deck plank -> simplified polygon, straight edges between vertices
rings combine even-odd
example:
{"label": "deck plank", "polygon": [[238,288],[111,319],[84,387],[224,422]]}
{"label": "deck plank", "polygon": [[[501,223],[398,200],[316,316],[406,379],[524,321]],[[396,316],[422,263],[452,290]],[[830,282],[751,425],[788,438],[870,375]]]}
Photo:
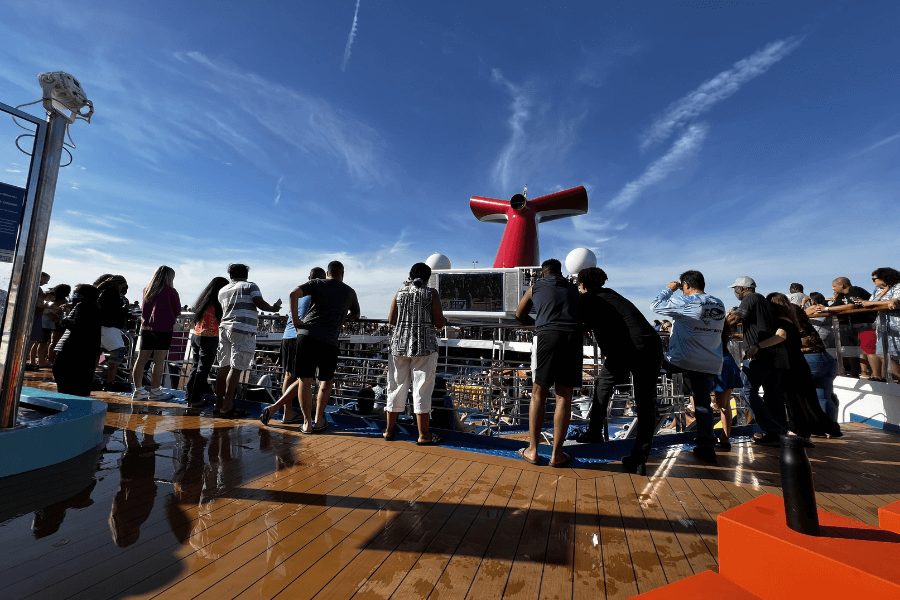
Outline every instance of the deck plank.
{"label": "deck plank", "polygon": [[[436,600],[463,599],[468,592],[481,561],[499,522],[501,516],[511,498],[521,473],[519,469],[512,467],[506,467],[476,516],[453,552],[442,552],[439,556],[430,556],[427,551],[419,560],[396,593],[395,598],[425,598],[425,594],[418,594],[430,583],[432,589],[427,597]],[[453,529],[452,522],[447,528]]]}
{"label": "deck plank", "polygon": [[[328,522],[361,503],[370,495],[408,470],[416,467],[419,458],[412,453],[399,456],[381,448],[340,475],[303,492],[287,490],[297,495],[297,499],[269,507],[249,533],[254,535],[239,545],[222,537],[223,552],[213,565],[183,561],[181,565],[172,565],[189,575],[163,593],[159,598],[173,598],[233,595],[244,590],[247,583],[242,584],[244,576],[275,573],[270,577],[277,578],[282,560],[309,538],[309,534],[317,528],[328,529],[320,523]],[[303,503],[303,496],[309,496],[309,503]],[[325,519],[318,519],[325,513],[330,515]]]}
{"label": "deck plank", "polygon": [[[62,488],[87,486],[70,500],[6,522],[0,532],[4,548],[16,548],[0,566],[0,598],[278,598],[366,599],[559,598],[625,598],[718,566],[715,521],[722,512],[769,492],[780,497],[779,449],[738,442],[713,465],[703,464],[678,445],[648,461],[649,477],[623,474],[618,463],[583,464],[573,469],[551,469],[496,455],[472,453],[448,446],[427,448],[337,429],[324,436],[302,436],[294,427],[262,427],[254,421],[212,419],[185,412],[183,406],[168,402],[138,403],[110,394],[97,394],[110,405],[105,452],[87,474],[77,470],[0,480],[0,510],[23,511]],[[817,439],[810,452],[820,508],[877,525],[877,508],[900,499],[900,435],[853,423],[845,425],[843,439]]]}
{"label": "deck plank", "polygon": [[498,598],[503,596],[522,533],[524,529],[529,509],[538,486],[539,475],[532,471],[524,471],[520,476],[512,496],[502,516],[480,565],[466,598],[476,600],[483,598]]}
{"label": "deck plank", "polygon": [[581,479],[577,481],[576,499],[575,550],[573,566],[573,600],[604,600],[606,596],[606,587],[604,577],[603,551],[600,538],[600,521],[597,504],[596,483],[594,479]]}
{"label": "deck plank", "polygon": [[647,522],[653,524],[650,528],[650,534],[667,582],[677,581],[693,574],[691,567],[673,529],[673,525],[669,522],[656,494],[657,483],[645,476],[632,475],[631,479],[639,505]]}
{"label": "deck plank", "polygon": [[612,476],[595,479],[597,503],[600,523],[600,533],[605,573],[606,594],[608,599],[613,600],[626,599],[638,594],[637,582],[628,543],[625,525],[623,521]]}
{"label": "deck plank", "polygon": [[625,524],[625,530],[639,593],[644,593],[662,586],[667,583],[658,548],[655,545],[650,532],[651,525],[648,523],[641,506],[630,475],[622,473],[612,477],[622,517]]}
{"label": "deck plank", "polygon": [[694,521],[690,516],[683,501],[669,483],[669,478],[657,480],[658,485],[654,488],[656,497],[679,542],[688,564],[694,573],[699,573],[706,570],[717,570],[718,566],[716,556],[705,542]]}
{"label": "deck plank", "polygon": [[[445,557],[450,557],[505,469],[495,465],[489,465],[459,502],[453,503],[453,496],[442,498],[440,509],[430,511],[417,527],[402,541],[356,593],[352,598],[365,599],[378,599],[387,597],[406,598],[427,598],[446,563]],[[412,574],[413,567],[418,567],[418,573]],[[405,585],[402,590],[397,590],[401,583]]]}
{"label": "deck plank", "polygon": [[[57,565],[47,576],[39,578],[32,577],[19,583],[27,586],[40,585],[40,594],[59,594],[68,597],[102,581],[106,580],[126,569],[142,566],[145,560],[179,543],[166,535],[162,534],[152,539],[145,539],[143,543],[132,544],[123,549],[104,539],[104,545],[91,554],[95,559],[87,568],[77,555],[64,564]],[[187,512],[186,518],[198,527],[201,535],[210,528],[224,521],[234,524],[242,521],[244,508],[256,504],[267,491],[263,490],[254,490],[247,493],[249,499],[243,503],[241,499],[215,496],[203,506],[192,506]],[[342,470],[341,463],[329,465],[325,462],[319,462],[298,475],[302,481],[311,481],[328,477],[329,473]],[[343,452],[348,456],[362,454],[366,448],[356,444],[344,447]],[[9,587],[3,592],[24,597],[22,586],[18,584]],[[281,474],[282,484],[292,479]],[[161,505],[159,509],[165,511],[165,505]],[[235,483],[240,478],[232,478]],[[125,526],[118,522],[117,527]],[[272,485],[279,485],[278,480]],[[114,514],[117,508],[113,505]]]}
{"label": "deck plank", "polygon": [[[196,523],[196,529],[186,541],[163,549],[109,578],[100,585],[89,588],[71,598],[93,598],[117,595],[124,592],[121,581],[138,581],[131,589],[131,594],[140,594],[147,590],[156,590],[165,582],[179,579],[184,575],[199,573],[198,577],[191,577],[178,583],[210,585],[220,576],[246,561],[249,553],[247,544],[252,542],[263,543],[271,535],[276,534],[282,521],[292,516],[298,508],[320,501],[323,496],[360,475],[364,475],[369,468],[388,458],[384,452],[369,454],[354,462],[344,461],[333,464],[334,471],[327,470],[288,487],[269,487],[249,499],[244,499],[231,503],[229,514],[207,519],[202,515]],[[176,591],[166,590],[163,594],[170,597],[184,597],[181,585]],[[196,589],[190,595],[198,593],[203,589]]]}
{"label": "deck plank", "polygon": [[540,600],[548,600],[562,598],[571,598],[573,594],[573,574],[576,513],[576,479],[569,477],[560,477],[558,481],[548,542],[539,595]]}
{"label": "deck plank", "polygon": [[506,586],[503,592],[503,598],[522,599],[534,599],[539,597],[543,567],[546,556],[552,521],[553,507],[560,477],[546,472],[540,476],[529,510]]}
{"label": "deck plank", "polygon": [[433,511],[439,514],[462,499],[486,468],[485,464],[459,461],[459,472],[452,466],[447,477],[434,483],[411,504],[399,505],[396,511],[387,511],[374,515],[343,541],[318,560],[301,564],[295,571],[303,570],[303,574],[298,577],[279,594],[286,598],[349,598],[356,592],[403,540],[407,535],[421,525],[423,519]]}

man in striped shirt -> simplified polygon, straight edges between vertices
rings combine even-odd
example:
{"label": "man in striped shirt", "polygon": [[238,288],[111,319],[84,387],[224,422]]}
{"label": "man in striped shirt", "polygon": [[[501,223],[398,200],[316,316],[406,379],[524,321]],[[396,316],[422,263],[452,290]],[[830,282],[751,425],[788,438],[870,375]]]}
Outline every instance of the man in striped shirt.
{"label": "man in striped shirt", "polygon": [[223,315],[219,325],[219,345],[217,355],[219,369],[216,384],[216,406],[215,415],[230,418],[242,418],[247,416],[247,412],[233,407],[233,399],[243,371],[250,368],[255,353],[258,318],[258,310],[277,313],[281,307],[281,299],[270,305],[264,300],[257,284],[248,281],[249,267],[243,264],[230,264],[227,271],[232,282],[219,291],[218,299],[223,309]]}

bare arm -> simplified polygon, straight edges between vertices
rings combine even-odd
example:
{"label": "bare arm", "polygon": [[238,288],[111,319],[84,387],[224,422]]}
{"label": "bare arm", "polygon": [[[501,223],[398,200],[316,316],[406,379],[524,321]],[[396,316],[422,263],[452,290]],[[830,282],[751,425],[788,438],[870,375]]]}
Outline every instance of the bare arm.
{"label": "bare arm", "polygon": [[269,312],[279,312],[281,307],[282,303],[281,299],[278,299],[273,305],[269,305],[261,296],[256,296],[252,298],[254,304],[258,309]]}
{"label": "bare arm", "polygon": [[760,349],[767,348],[777,345],[785,341],[787,337],[786,332],[784,329],[779,328],[774,335],[758,343],[747,350],[747,357],[752,360]]}
{"label": "bare arm", "polygon": [[870,309],[895,309],[900,308],[900,300],[885,300],[883,301],[860,301],[859,306]]}
{"label": "bare arm", "polygon": [[445,319],[437,290],[432,289],[432,316],[435,327],[439,330],[443,328],[446,322]]}
{"label": "bare arm", "polygon": [[526,292],[523,296],[516,310],[516,319],[521,323],[525,325],[534,325],[535,321],[529,314],[533,306],[532,295],[533,285]]}
{"label": "bare arm", "polygon": [[[827,307],[820,305],[816,305],[812,306],[807,309],[807,316],[821,316],[825,314],[830,314],[850,312],[860,309],[860,305],[851,303],[844,305],[834,305]],[[808,310],[817,309],[814,313],[810,314]]]}
{"label": "bare arm", "polygon": [[304,291],[298,286],[291,291],[289,298],[289,302],[292,322],[295,328],[303,325],[304,323],[299,319],[298,306],[298,300],[305,295]]}
{"label": "bare arm", "polygon": [[389,309],[388,322],[392,325],[396,325],[398,317],[398,310],[396,300],[396,294],[392,301]]}

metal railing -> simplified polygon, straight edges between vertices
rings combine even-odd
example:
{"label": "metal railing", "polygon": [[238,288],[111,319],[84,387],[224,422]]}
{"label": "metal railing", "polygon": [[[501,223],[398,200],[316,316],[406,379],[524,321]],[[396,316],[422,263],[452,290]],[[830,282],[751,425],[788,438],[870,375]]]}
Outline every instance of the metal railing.
{"label": "metal railing", "polygon": [[[875,331],[876,337],[876,342],[881,341],[882,354],[877,356],[881,359],[885,382],[892,385],[900,385],[893,380],[891,365],[898,362],[897,357],[890,356],[890,338],[900,337],[900,330],[890,328],[889,316],[898,316],[899,310],[861,308],[822,316],[830,321],[834,344],[834,356],[837,361],[837,374],[841,376],[859,376],[848,374],[844,360],[849,359],[853,361],[859,361],[863,353],[859,343],[859,334],[865,331]],[[875,323],[853,323],[848,317],[855,315],[876,313]]]}
{"label": "metal railing", "polygon": [[[475,430],[484,435],[497,435],[512,430],[527,429],[532,388],[530,355],[508,348],[508,341],[519,342],[523,331],[531,333],[530,329],[517,324],[458,323],[448,324],[459,332],[476,327],[480,337],[442,338],[436,373],[443,379],[449,403],[445,406],[443,398],[432,400],[433,414],[445,411],[443,422],[457,429]],[[358,327],[345,327],[330,403],[345,410],[358,400],[359,390],[370,385],[377,390],[386,388],[389,351],[386,336],[379,335],[388,327],[386,321],[366,320],[358,323]],[[284,377],[279,351],[259,345],[252,366],[244,373],[238,392],[238,398],[256,394],[259,401],[270,401],[257,393],[265,389],[273,401],[280,396]],[[658,382],[657,397],[661,413],[670,420],[671,430],[680,432],[686,429],[686,405],[690,396],[682,392],[682,376],[661,374]],[[590,339],[591,354],[584,360],[582,384],[576,388],[572,404],[572,425],[586,425],[602,360],[595,343]],[[630,383],[618,386],[608,408],[607,420],[628,420],[634,417],[628,405],[633,400]],[[485,356],[450,356],[450,342],[455,339],[477,339],[490,342],[490,356],[486,356],[488,348],[464,349],[471,353]],[[186,384],[193,359],[188,352],[184,359],[167,361],[178,368],[179,389]],[[545,418],[551,418],[556,408],[552,388],[547,401]],[[385,397],[376,393],[375,412],[384,410]],[[408,391],[406,413],[412,414],[412,392]],[[629,437],[634,431],[633,422],[627,424],[623,437]],[[366,344],[350,336],[367,336]],[[210,376],[214,381],[216,366]]]}

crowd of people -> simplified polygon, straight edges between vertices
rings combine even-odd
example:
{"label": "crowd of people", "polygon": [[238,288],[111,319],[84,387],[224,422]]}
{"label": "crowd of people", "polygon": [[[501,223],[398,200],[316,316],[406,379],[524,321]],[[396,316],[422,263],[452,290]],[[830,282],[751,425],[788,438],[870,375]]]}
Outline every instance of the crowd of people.
{"label": "crowd of people", "polygon": [[[667,349],[661,342],[663,323],[650,324],[633,303],[606,286],[607,276],[601,268],[582,269],[574,282],[562,276],[560,261],[552,259],[542,263],[543,275],[524,295],[515,314],[520,322],[534,326],[536,340],[533,389],[530,410],[530,445],[518,451],[521,458],[533,464],[543,464],[538,452],[547,395],[555,387],[554,438],[549,467],[564,467],[572,459],[562,450],[571,418],[572,392],[580,383],[582,332],[591,330],[605,358],[597,383],[588,429],[577,440],[584,443],[599,442],[609,400],[616,384],[631,380],[637,420],[636,442],[630,455],[621,458],[626,472],[645,472],[657,416],[656,385],[660,371],[686,376],[698,431],[693,452],[701,462],[716,464],[716,450],[730,450],[731,393],[738,386],[762,432],[753,437],[753,444],[780,446],[782,433],[792,432],[811,445],[810,436],[842,436],[831,394],[837,367],[812,321],[841,313],[853,320],[872,310],[889,309],[886,319],[878,322],[875,354],[884,354],[886,343],[892,371],[900,360],[900,272],[886,267],[872,273],[876,294],[865,296],[844,277],[834,280],[834,295],[827,306],[803,295],[800,284],[791,285],[791,297],[777,291],[763,297],[752,277],[739,277],[731,287],[739,305],[727,311],[722,300],[705,292],[705,277],[698,271],[687,271],[664,287],[650,305],[653,311],[671,320]],[[729,340],[741,338],[744,350],[740,368],[728,351]],[[723,416],[722,436],[714,435],[713,396]]]}
{"label": "crowd of people", "polygon": [[[727,311],[724,301],[706,292],[704,274],[691,270],[665,286],[649,306],[664,319],[650,323],[633,303],[606,286],[607,274],[600,268],[583,269],[574,280],[562,276],[560,261],[551,258],[521,300],[515,315],[523,325],[533,326],[534,359],[529,411],[530,445],[520,452],[521,458],[539,465],[537,450],[549,391],[555,390],[554,441],[549,466],[561,467],[571,460],[561,447],[569,426],[573,389],[581,386],[583,335],[591,331],[604,357],[586,430],[577,441],[599,443],[613,389],[627,379],[633,383],[632,408],[638,416],[635,449],[621,461],[628,472],[643,471],[650,450],[657,413],[656,386],[659,373],[682,374],[691,397],[697,430],[694,454],[703,462],[716,463],[716,452],[729,450],[732,390],[739,389],[762,432],[753,439],[755,444],[776,445],[788,430],[808,440],[813,435],[841,436],[831,387],[839,366],[828,349],[840,343],[847,369],[878,382],[900,374],[900,271],[883,267],[872,272],[873,294],[841,277],[834,279],[831,298],[792,283],[788,294],[773,292],[763,297],[752,277],[739,277],[731,287],[739,305]],[[60,393],[87,396],[91,391],[101,354],[107,352],[105,389],[117,391],[116,377],[131,342],[127,333],[133,307],[126,297],[129,285],[122,275],[104,274],[92,284],[58,285],[40,293],[31,338],[33,368],[51,366]],[[302,423],[302,433],[326,430],[325,410],[331,396],[338,359],[338,338],[361,313],[355,290],[343,283],[344,265],[337,261],[311,271],[307,281],[292,290],[279,361],[285,371],[280,399],[265,407],[260,418],[265,425],[281,410],[283,423]],[[201,406],[208,391],[215,393],[214,417],[241,418],[249,415],[233,404],[238,384],[254,359],[260,311],[280,312],[281,299],[270,305],[250,277],[247,264],[231,264],[225,276],[214,277],[193,303],[190,343],[195,358],[185,390],[189,406]],[[389,305],[389,325],[361,324],[360,333],[389,333],[385,398],[388,424],[382,436],[390,441],[410,389],[422,445],[441,441],[428,427],[437,360],[437,334],[445,325],[440,294],[427,286],[432,269],[417,262]],[[138,337],[132,374],[134,400],[156,400],[167,396],[161,383],[174,326],[183,309],[174,281],[176,272],[165,264],[157,269],[141,294]],[[737,361],[727,348],[735,339],[743,346]],[[722,413],[722,430],[714,434],[714,410]],[[214,364],[219,367],[213,391],[207,382]],[[143,385],[146,364],[152,363],[149,390]],[[293,398],[299,398],[300,415],[293,410]],[[315,405],[312,396],[314,381],[319,380]],[[886,318],[876,319],[876,310],[886,310]],[[48,285],[51,276],[42,274],[41,285]]]}

